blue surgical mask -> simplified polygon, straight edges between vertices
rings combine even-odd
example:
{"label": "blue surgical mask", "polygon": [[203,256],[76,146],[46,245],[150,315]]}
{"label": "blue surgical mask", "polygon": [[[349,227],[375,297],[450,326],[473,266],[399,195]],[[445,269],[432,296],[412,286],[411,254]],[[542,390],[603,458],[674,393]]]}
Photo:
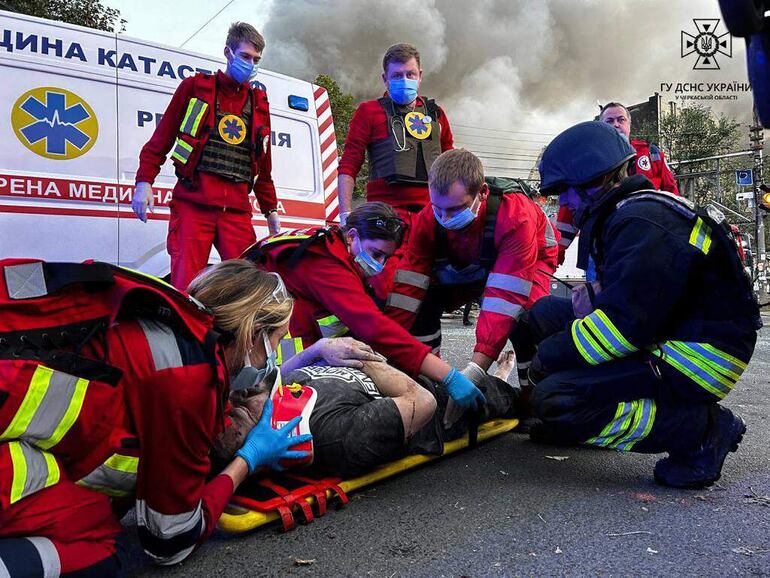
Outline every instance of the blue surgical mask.
{"label": "blue surgical mask", "polygon": [[232,59],[228,65],[227,69],[228,73],[235,82],[242,84],[248,81],[250,82],[256,78],[258,71],[258,65],[250,63],[238,57],[231,51]]}
{"label": "blue surgical mask", "polygon": [[362,248],[354,259],[355,262],[360,266],[366,277],[370,277],[379,274],[384,269],[384,264],[379,262],[372,257],[367,251]]}
{"label": "blue surgical mask", "polygon": [[259,369],[252,366],[250,360],[248,352],[245,356],[244,366],[238,374],[231,381],[230,387],[231,391],[241,391],[255,388],[263,381],[274,372],[278,373],[277,364],[277,353],[272,347],[269,340],[267,332],[263,330],[262,332],[265,351],[267,357],[265,366]]}
{"label": "blue surgical mask", "polygon": [[[445,228],[449,230],[459,230],[464,228],[471,224],[477,217],[480,206],[480,201],[475,210],[472,209],[474,202],[471,207],[467,207],[453,216],[446,220],[442,219],[434,206],[433,209],[434,215],[438,223]],[[478,201],[478,196],[476,200]]]}
{"label": "blue surgical mask", "polygon": [[391,98],[396,104],[405,105],[412,103],[418,97],[418,82],[416,79],[402,78],[388,80],[388,91]]}

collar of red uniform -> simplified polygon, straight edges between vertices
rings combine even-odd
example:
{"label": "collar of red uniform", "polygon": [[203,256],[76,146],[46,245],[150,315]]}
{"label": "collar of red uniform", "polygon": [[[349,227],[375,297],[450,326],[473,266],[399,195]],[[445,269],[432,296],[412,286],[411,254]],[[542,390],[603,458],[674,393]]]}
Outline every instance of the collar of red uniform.
{"label": "collar of red uniform", "polygon": [[218,69],[217,74],[217,83],[220,90],[231,93],[239,91],[241,88],[246,86],[246,84],[241,84],[237,83],[228,75],[224,72]]}

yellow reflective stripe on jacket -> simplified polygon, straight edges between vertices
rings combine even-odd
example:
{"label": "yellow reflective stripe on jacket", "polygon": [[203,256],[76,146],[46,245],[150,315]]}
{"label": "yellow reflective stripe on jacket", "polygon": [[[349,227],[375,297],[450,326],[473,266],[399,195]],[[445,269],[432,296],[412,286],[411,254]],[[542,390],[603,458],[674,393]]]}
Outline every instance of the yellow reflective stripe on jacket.
{"label": "yellow reflective stripe on jacket", "polygon": [[290,232],[285,234],[274,236],[268,238],[263,241],[260,246],[265,246],[277,242],[288,240],[302,240],[310,238],[312,236],[309,234],[297,234],[293,232]]}
{"label": "yellow reflective stripe on jacket", "polygon": [[208,105],[205,101],[195,98],[191,98],[189,102],[185,115],[180,125],[180,132],[185,133],[193,137],[197,135],[198,128],[207,109],[208,109]]}
{"label": "yellow reflective stripe on jacket", "polygon": [[11,458],[13,473],[10,496],[10,503],[12,504],[36,492],[56,484],[60,479],[60,469],[53,455],[47,452],[38,449],[23,441],[8,442],[9,451]]}
{"label": "yellow reflective stripe on jacket", "polygon": [[79,485],[110,496],[131,496],[135,490],[139,461],[138,457],[113,454],[101,465],[82,479],[76,482]]}
{"label": "yellow reflective stripe on jacket", "polygon": [[59,443],[77,420],[83,405],[88,387],[89,381],[43,366],[37,366],[22,403],[6,429],[0,436],[0,440],[11,439],[24,439],[42,449],[49,449]]}
{"label": "yellow reflective stripe on jacket", "polygon": [[288,360],[297,354],[303,351],[304,347],[301,337],[292,337],[288,332],[285,337],[279,342],[276,358],[276,363],[279,367],[283,362]]}
{"label": "yellow reflective stripe on jacket", "polygon": [[342,323],[337,316],[333,315],[328,316],[317,320],[322,336],[327,338],[334,337],[338,337],[344,335],[349,332],[349,328]]}
{"label": "yellow reflective stripe on jacket", "polygon": [[610,319],[601,309],[597,309],[589,315],[573,322],[572,327],[573,342],[580,353],[588,363],[595,365],[616,358],[623,357],[638,351],[621,333]]}
{"label": "yellow reflective stripe on jacket", "polygon": [[181,139],[182,138],[177,137],[174,148],[171,155],[174,159],[178,160],[181,164],[186,164],[193,150],[193,146]]}
{"label": "yellow reflective stripe on jacket", "polygon": [[705,254],[708,254],[712,243],[711,236],[711,228],[699,217],[698,217],[693,228],[689,239],[689,243],[694,246]]}

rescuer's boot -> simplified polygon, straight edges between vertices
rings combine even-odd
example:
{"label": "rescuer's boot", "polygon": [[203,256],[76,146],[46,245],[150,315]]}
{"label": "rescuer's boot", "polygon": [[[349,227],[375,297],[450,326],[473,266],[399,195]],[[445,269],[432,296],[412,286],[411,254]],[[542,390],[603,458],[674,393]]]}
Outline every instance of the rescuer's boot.
{"label": "rescuer's boot", "polygon": [[728,453],[736,451],[746,431],[746,425],[742,418],[736,416],[728,409],[716,404],[710,409],[709,422],[704,441],[698,450],[688,454],[672,454],[657,462],[654,471],[655,480],[659,484],[679,488],[700,489],[711,485],[720,478],[723,464]]}

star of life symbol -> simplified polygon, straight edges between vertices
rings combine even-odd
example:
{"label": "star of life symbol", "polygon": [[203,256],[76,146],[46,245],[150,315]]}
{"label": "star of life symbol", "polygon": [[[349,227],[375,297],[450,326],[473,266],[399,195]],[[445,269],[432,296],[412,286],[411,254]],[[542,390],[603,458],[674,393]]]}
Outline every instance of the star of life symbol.
{"label": "star of life symbol", "polygon": [[246,133],[246,127],[244,121],[239,117],[235,115],[228,115],[223,117],[219,124],[219,131],[222,138],[228,143],[234,145],[238,145],[245,139]]}
{"label": "star of life symbol", "polygon": [[81,151],[93,138],[78,128],[78,124],[92,117],[80,101],[67,108],[65,101],[65,94],[47,91],[44,103],[34,96],[30,96],[21,104],[19,108],[37,120],[19,130],[31,146],[45,138],[45,152],[51,155],[67,155],[66,143],[69,143]]}
{"label": "star of life symbol", "polygon": [[717,35],[717,29],[720,23],[720,19],[693,19],[697,32],[696,36],[685,31],[681,31],[681,57],[684,58],[694,53],[698,55],[692,70],[720,70],[716,55],[720,54],[732,58],[732,38],[728,31]]}
{"label": "star of life symbol", "polygon": [[420,140],[426,139],[431,134],[432,128],[430,123],[432,120],[430,117],[426,116],[421,113],[416,111],[412,111],[407,114],[405,118],[407,131],[408,131],[410,135]]}

